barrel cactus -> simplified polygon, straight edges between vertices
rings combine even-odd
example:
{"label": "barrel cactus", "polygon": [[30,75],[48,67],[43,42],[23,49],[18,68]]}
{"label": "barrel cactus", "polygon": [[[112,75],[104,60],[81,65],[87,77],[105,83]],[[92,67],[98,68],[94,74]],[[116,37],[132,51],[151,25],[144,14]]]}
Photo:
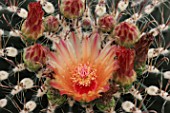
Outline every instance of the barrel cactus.
{"label": "barrel cactus", "polygon": [[81,112],[90,113],[124,113],[128,112],[135,113],[170,113],[169,104],[170,98],[169,94],[170,76],[170,65],[169,61],[170,55],[170,17],[169,13],[170,9],[168,0],[77,0],[1,0],[0,3],[0,113],[77,113]]}

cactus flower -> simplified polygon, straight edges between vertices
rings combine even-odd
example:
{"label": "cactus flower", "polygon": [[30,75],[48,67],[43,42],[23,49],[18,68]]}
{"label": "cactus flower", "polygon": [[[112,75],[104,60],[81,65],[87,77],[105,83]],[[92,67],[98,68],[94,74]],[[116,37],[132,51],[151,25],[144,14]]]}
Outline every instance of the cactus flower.
{"label": "cactus flower", "polygon": [[82,16],[84,9],[84,4],[82,0],[62,0],[62,2],[60,8],[61,13],[65,16],[64,17],[71,19],[74,19],[79,17]]}
{"label": "cactus flower", "polygon": [[98,23],[99,25],[99,29],[100,29],[105,32],[109,32],[113,30],[114,27],[116,22],[113,16],[114,15],[109,15],[107,14],[103,16],[99,19]]}
{"label": "cactus flower", "polygon": [[51,80],[51,86],[59,90],[61,95],[65,94],[71,97],[78,101],[90,102],[97,98],[101,97],[101,93],[106,92],[109,88],[109,81],[112,77],[112,75],[114,72],[118,67],[114,58],[115,55],[113,46],[110,46],[110,43],[102,49],[100,49],[100,40],[99,35],[98,33],[94,33],[91,37],[87,37],[83,38],[82,42],[76,37],[74,33],[72,33],[72,36],[67,40],[61,40],[59,44],[56,44],[57,52],[58,53],[51,52],[49,56],[49,64],[52,70],[54,70],[55,74],[53,75],[55,79]]}
{"label": "cactus flower", "polygon": [[24,52],[23,56],[24,62],[28,69],[29,70],[34,72],[35,71],[36,71],[45,65],[46,61],[47,49],[40,44],[35,44],[25,49]]}
{"label": "cactus flower", "polygon": [[44,22],[45,30],[51,32],[57,32],[59,29],[59,23],[57,18],[53,16],[49,16],[45,18]]}
{"label": "cactus flower", "polygon": [[119,67],[117,71],[116,70],[116,74],[112,75],[115,77],[113,79],[117,82],[121,84],[122,86],[129,85],[136,80],[136,72],[134,70],[134,63],[135,51],[132,49],[128,49],[124,47],[120,46],[116,46],[118,47],[115,47],[116,54],[116,58],[118,62]]}
{"label": "cactus flower", "polygon": [[136,25],[135,25],[131,23],[125,22],[123,22],[121,23],[116,26],[115,27],[114,31],[113,32],[114,37],[117,43],[120,45],[128,47],[134,45],[139,39],[140,32]]}
{"label": "cactus flower", "polygon": [[42,18],[44,14],[43,9],[42,11],[42,7],[40,3],[41,2],[31,2],[30,4],[29,2],[28,8],[29,12],[28,10],[28,16],[22,25],[22,26],[21,30],[26,39],[26,40],[30,41],[28,40],[35,40],[42,36],[44,31],[44,27],[42,22]]}

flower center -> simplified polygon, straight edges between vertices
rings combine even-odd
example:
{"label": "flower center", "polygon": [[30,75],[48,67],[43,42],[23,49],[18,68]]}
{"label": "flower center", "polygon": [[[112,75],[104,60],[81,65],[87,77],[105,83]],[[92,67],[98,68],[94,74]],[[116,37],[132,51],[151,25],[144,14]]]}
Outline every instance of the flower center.
{"label": "flower center", "polygon": [[93,80],[94,81],[96,78],[96,69],[95,69],[90,66],[86,64],[81,64],[79,65],[78,65],[72,73],[72,77],[71,78],[73,82],[82,86],[89,86]]}

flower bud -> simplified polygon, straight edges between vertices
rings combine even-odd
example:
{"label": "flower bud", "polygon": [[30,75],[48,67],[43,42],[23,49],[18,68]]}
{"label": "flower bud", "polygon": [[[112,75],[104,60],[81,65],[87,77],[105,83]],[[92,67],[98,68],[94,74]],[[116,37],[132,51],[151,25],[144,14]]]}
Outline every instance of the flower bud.
{"label": "flower bud", "polygon": [[55,89],[51,88],[50,88],[47,93],[47,97],[49,101],[52,105],[60,105],[64,103],[66,100],[67,102],[67,99],[65,95],[60,95],[59,92],[58,93]]}
{"label": "flower bud", "polygon": [[106,112],[110,109],[115,106],[115,101],[113,97],[109,102],[105,103],[100,101],[96,103],[96,107],[101,111]]}
{"label": "flower bud", "polygon": [[132,46],[139,40],[140,31],[138,30],[137,26],[131,23],[125,22],[123,22],[121,23],[116,26],[115,27],[114,31],[113,32],[114,37],[116,42],[120,45],[125,46],[127,47]]}
{"label": "flower bud", "polygon": [[90,29],[91,27],[91,21],[88,19],[83,19],[82,24],[82,28],[86,30]]}
{"label": "flower bud", "polygon": [[59,29],[59,23],[57,18],[53,16],[49,16],[45,18],[44,22],[45,30],[51,32],[57,32]]}
{"label": "flower bud", "polygon": [[115,47],[116,55],[117,62],[119,66],[119,67],[116,71],[116,73],[112,76],[114,76],[114,80],[118,83],[119,83],[123,86],[132,84],[132,81],[133,83],[136,79],[136,72],[134,70],[134,63],[135,51],[132,49],[128,49],[124,47],[120,46],[116,46],[118,47]]}
{"label": "flower bud", "polygon": [[74,19],[79,17],[82,16],[84,9],[84,2],[83,4],[82,0],[62,0],[62,2],[60,8],[61,13],[65,16],[64,17],[71,19]]}
{"label": "flower bud", "polygon": [[44,29],[43,23],[42,22],[42,18],[44,14],[43,9],[42,11],[42,7],[40,3],[40,2],[33,2],[29,4],[28,7],[28,16],[22,25],[21,30],[26,39],[27,40],[29,41],[36,40],[43,35]]}
{"label": "flower bud", "polygon": [[147,35],[143,35],[140,39],[135,45],[134,47],[135,51],[135,66],[136,72],[139,74],[137,75],[142,75],[143,72],[145,68],[147,57],[148,51],[150,46],[154,39],[153,35],[151,34],[145,34]]}
{"label": "flower bud", "polygon": [[99,30],[100,29],[105,32],[109,32],[113,30],[114,27],[116,22],[113,16],[111,15],[105,14],[107,15],[102,16],[99,20],[98,22],[99,26]]}
{"label": "flower bud", "polygon": [[39,69],[43,66],[45,65],[46,61],[47,49],[40,44],[35,44],[25,49],[24,52],[23,56],[24,62],[28,69],[28,70],[33,71],[33,72],[38,70]]}

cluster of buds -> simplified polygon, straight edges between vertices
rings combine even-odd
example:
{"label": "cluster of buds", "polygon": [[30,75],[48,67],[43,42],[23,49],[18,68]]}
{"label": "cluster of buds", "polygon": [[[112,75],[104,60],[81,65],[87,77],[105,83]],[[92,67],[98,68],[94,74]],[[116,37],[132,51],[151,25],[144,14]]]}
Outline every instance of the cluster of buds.
{"label": "cluster of buds", "polygon": [[[23,54],[24,66],[30,71],[35,73],[44,69],[49,69],[51,73],[46,76],[45,75],[48,89],[46,93],[49,103],[53,105],[60,105],[66,102],[70,97],[79,102],[84,102],[90,104],[94,102],[96,107],[103,112],[110,112],[115,106],[115,99],[113,96],[115,93],[120,92],[124,89],[131,87],[133,83],[137,80],[137,75],[141,75],[146,64],[148,50],[153,40],[153,35],[152,33],[141,36],[142,32],[137,27],[136,23],[141,17],[137,19],[134,23],[129,21],[121,21],[119,17],[126,9],[129,5],[129,0],[120,0],[115,8],[108,8],[110,4],[105,0],[98,0],[93,10],[89,1],[85,0],[58,0],[58,11],[56,16],[55,13],[53,4],[50,4],[44,0],[40,2],[33,2],[28,5],[28,14],[21,28],[21,32],[24,37],[25,41],[32,42],[24,50]],[[50,40],[55,48],[52,52],[41,44],[37,44],[39,38],[54,38],[51,36],[56,36],[59,40]],[[44,10],[49,15],[44,18]],[[48,10],[47,6],[51,6],[52,10]],[[101,45],[106,42],[105,46]],[[51,46],[51,42],[47,43]],[[46,5],[42,6],[46,3]]]}

